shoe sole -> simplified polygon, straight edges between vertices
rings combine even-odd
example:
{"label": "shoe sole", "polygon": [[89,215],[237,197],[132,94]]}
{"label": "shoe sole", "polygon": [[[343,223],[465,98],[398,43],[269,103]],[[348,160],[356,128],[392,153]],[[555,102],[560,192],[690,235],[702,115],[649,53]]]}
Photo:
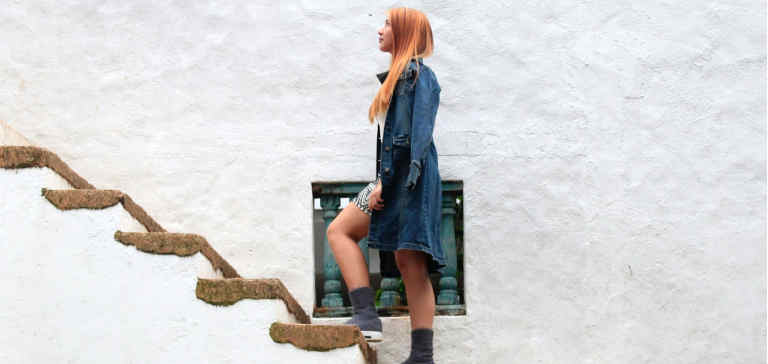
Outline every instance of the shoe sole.
{"label": "shoe sole", "polygon": [[366,341],[371,342],[379,342],[383,341],[383,337],[382,332],[374,331],[361,331],[361,332],[366,340]]}

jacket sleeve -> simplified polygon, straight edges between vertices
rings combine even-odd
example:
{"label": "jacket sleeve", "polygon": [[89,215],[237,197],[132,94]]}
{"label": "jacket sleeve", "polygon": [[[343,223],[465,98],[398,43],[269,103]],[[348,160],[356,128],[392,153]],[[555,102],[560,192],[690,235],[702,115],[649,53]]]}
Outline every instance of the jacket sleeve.
{"label": "jacket sleeve", "polygon": [[420,75],[415,86],[413,108],[411,122],[411,156],[410,169],[406,184],[409,189],[414,189],[421,174],[421,169],[425,162],[427,153],[432,142],[432,137],[439,100],[440,86],[435,82],[425,75]]}

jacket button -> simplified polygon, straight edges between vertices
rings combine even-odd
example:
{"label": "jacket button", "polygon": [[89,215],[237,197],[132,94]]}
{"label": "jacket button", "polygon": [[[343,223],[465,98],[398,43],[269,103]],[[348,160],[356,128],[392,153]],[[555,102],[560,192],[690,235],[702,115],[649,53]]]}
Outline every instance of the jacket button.
{"label": "jacket button", "polygon": [[389,146],[385,146],[385,151],[390,151],[390,147]]}
{"label": "jacket button", "polygon": [[384,170],[385,174],[389,174],[390,170],[389,168],[385,168]]}

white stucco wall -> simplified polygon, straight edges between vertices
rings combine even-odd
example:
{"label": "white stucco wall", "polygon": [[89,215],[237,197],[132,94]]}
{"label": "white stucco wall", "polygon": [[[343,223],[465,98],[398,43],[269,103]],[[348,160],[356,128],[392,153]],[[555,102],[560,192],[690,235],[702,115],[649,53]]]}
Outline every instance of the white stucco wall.
{"label": "white stucco wall", "polygon": [[3,252],[0,256],[0,287],[3,293],[0,303],[0,321],[4,323],[0,335],[0,363],[10,363],[326,363],[365,363],[357,346],[325,352],[304,351],[289,344],[277,344],[269,337],[269,327],[275,321],[296,322],[281,300],[243,300],[231,306],[217,307],[197,299],[195,293],[197,277],[210,270],[210,262],[199,253],[189,257],[148,254],[114,241],[114,231],[145,231],[120,205],[102,210],[81,210],[60,211],[40,195],[40,185],[52,188],[68,188],[67,183],[48,169],[0,170],[0,246]]}
{"label": "white stucco wall", "polygon": [[12,128],[6,123],[0,120],[0,145],[25,146],[32,145],[29,141]]}
{"label": "white stucco wall", "polygon": [[[443,87],[437,133],[442,177],[464,180],[467,317],[437,319],[436,359],[441,363],[693,363],[757,363],[765,358],[765,60],[765,3],[761,1],[486,1],[471,3],[451,0],[407,2],[429,14],[435,35],[435,56],[426,61],[435,71]],[[388,57],[376,51],[376,33],[391,2],[343,1],[222,2],[78,1],[11,2],[0,13],[1,53],[0,116],[36,144],[53,150],[95,186],[125,190],[168,230],[203,234],[244,277],[280,277],[309,312],[313,301],[311,181],[357,181],[372,178],[375,131],[364,118],[377,84],[374,74],[386,68]],[[385,330],[393,339],[381,346],[381,363],[399,363],[407,354],[407,320],[387,319]]]}

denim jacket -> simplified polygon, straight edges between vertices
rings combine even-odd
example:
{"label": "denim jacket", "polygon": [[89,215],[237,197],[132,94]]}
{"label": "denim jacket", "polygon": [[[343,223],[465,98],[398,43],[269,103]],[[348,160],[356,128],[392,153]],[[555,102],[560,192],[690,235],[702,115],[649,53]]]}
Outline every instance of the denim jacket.
{"label": "denim jacket", "polygon": [[[433,133],[441,88],[432,70],[420,59],[412,60],[399,77],[393,92],[380,143],[377,136],[377,174],[382,184],[382,195],[385,209],[372,211],[368,240],[370,247],[386,250],[410,249],[423,251],[432,255],[431,267],[444,266],[444,256],[440,242],[441,180],[438,168],[437,152],[433,140]],[[386,78],[387,72],[376,75],[382,83]]]}

